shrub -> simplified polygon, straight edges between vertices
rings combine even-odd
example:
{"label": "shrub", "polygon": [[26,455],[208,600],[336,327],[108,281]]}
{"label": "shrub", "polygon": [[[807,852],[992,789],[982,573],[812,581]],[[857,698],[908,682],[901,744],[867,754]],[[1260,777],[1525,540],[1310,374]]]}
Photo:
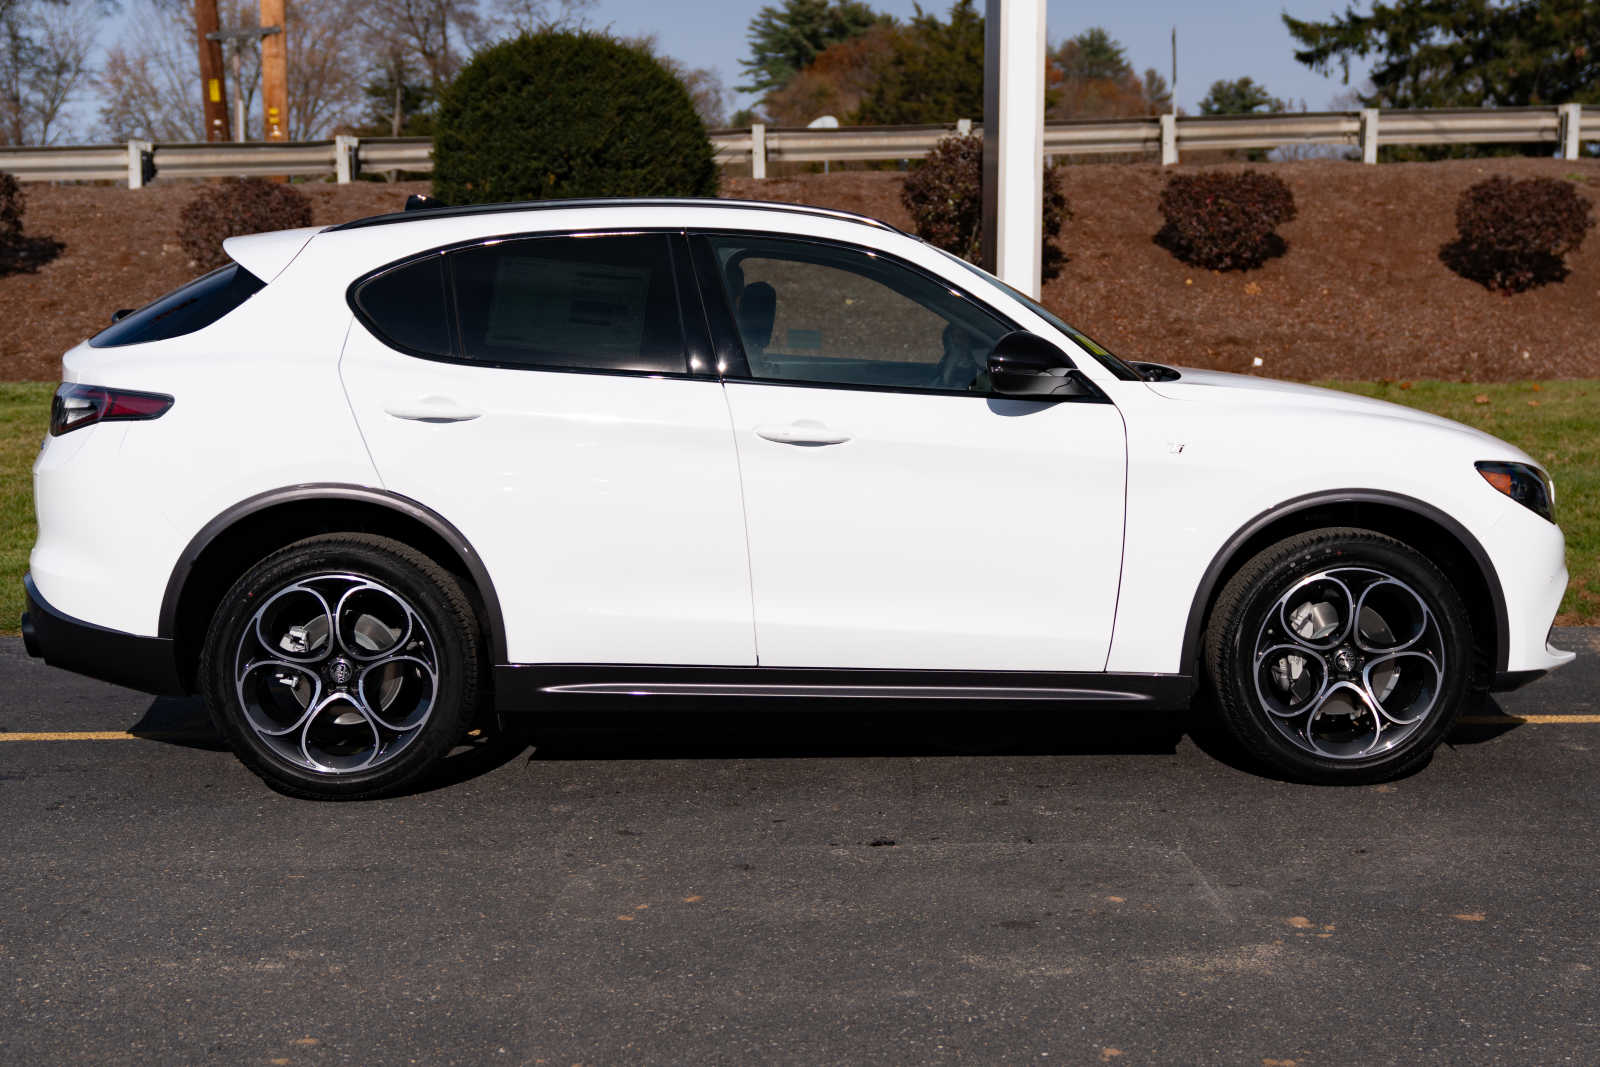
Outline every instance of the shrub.
{"label": "shrub", "polygon": [[682,82],[644,51],[593,32],[547,32],[514,38],[480,52],[443,93],[436,123],[433,194],[446,203],[480,203],[549,198],[636,196],[714,196],[718,182],[707,132]]}
{"label": "shrub", "polygon": [[230,179],[206,187],[185,205],[180,214],[179,244],[199,267],[207,269],[223,265],[229,260],[221,244],[225,238],[238,235],[307,226],[313,222],[310,200],[289,185],[257,179]]}
{"label": "shrub", "polygon": [[1183,262],[1212,270],[1251,269],[1284,252],[1286,244],[1274,231],[1278,225],[1297,217],[1292,191],[1281,178],[1258,172],[1178,174],[1169,178],[1160,196],[1159,209],[1166,223],[1154,240]]}
{"label": "shrub", "polygon": [[1441,248],[1440,257],[1446,265],[1463,277],[1508,295],[1566,278],[1565,254],[1578,249],[1595,220],[1590,211],[1592,204],[1568,182],[1547,177],[1519,180],[1498,176],[1475,184],[1463,192],[1456,205],[1457,239]]}
{"label": "shrub", "polygon": [[22,231],[22,222],[25,205],[25,197],[20,185],[12,174],[0,172],[0,244],[8,244],[21,237]]}
{"label": "shrub", "polygon": [[[982,244],[982,138],[978,135],[956,135],[941,139],[930,153],[907,177],[902,187],[901,200],[911,216],[916,235],[971,262],[977,262]],[[1066,197],[1060,188],[1058,163],[1045,169],[1043,189],[1041,277],[1048,279],[1057,276],[1067,257],[1055,242],[1065,220],[1073,216]]]}

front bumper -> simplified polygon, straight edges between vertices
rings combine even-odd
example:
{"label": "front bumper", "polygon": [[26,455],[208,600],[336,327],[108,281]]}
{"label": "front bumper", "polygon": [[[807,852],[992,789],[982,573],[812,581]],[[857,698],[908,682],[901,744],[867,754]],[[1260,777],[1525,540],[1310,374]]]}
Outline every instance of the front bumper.
{"label": "front bumper", "polygon": [[178,670],[174,642],[168,638],[138,636],[90,624],[57,611],[40,595],[30,575],[23,578],[27,608],[21,619],[21,628],[27,653],[53,666],[129,688],[160,695],[186,695],[186,690]]}

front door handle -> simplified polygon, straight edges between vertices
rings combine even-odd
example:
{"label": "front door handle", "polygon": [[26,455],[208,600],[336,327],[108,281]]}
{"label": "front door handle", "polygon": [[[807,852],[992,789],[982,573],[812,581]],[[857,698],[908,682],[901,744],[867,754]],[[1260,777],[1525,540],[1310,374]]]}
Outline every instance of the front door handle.
{"label": "front door handle", "polygon": [[766,425],[756,427],[755,432],[759,437],[773,442],[806,446],[816,446],[842,444],[852,439],[850,434],[832,430],[817,420],[802,419],[783,426]]}
{"label": "front door handle", "polygon": [[439,396],[425,396],[414,401],[385,407],[386,414],[399,419],[429,423],[443,424],[470,421],[481,417],[482,412],[462,406],[451,398]]}

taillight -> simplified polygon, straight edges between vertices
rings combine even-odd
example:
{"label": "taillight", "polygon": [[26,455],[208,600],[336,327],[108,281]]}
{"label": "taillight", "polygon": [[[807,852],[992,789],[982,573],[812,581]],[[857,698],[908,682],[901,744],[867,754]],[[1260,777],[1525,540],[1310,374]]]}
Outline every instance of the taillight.
{"label": "taillight", "polygon": [[175,398],[166,395],[70,383],[64,383],[57,390],[52,401],[49,434],[54,437],[101,421],[128,421],[156,419],[172,407]]}

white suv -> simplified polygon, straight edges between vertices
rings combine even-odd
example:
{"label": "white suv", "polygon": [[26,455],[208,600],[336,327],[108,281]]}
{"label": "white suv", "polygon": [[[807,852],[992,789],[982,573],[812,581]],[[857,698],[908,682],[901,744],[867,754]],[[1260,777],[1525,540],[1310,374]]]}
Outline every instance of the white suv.
{"label": "white suv", "polygon": [[226,241],[232,264],[129,314],[66,354],[49,436],[34,468],[39,525],[23,626],[29,650],[56,665],[159,693],[199,692],[239,757],[275,787],[304,796],[363,797],[411,782],[457,742],[479,708],[527,710],[559,696],[854,698],[1043,702],[1064,715],[1182,707],[1207,679],[1223,719],[1254,756],[1296,779],[1359,782],[1405,773],[1426,761],[1474,687],[1517,685],[1571,659],[1546,641],[1567,578],[1549,479],[1526,453],[1480,432],[1393,405],[1259,379],[1123,362],[995,278],[877,221],[821,209],[722,201],[604,201],[422,210]]}

